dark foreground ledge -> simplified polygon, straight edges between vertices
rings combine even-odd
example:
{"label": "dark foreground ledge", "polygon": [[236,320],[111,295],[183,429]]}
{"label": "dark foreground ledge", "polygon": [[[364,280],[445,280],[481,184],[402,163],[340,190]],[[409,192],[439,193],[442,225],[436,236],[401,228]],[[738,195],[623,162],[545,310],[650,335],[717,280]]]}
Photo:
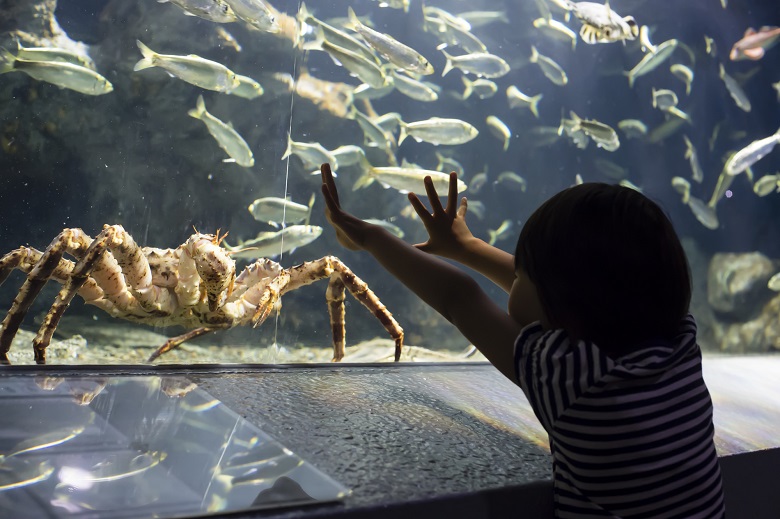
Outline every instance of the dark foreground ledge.
{"label": "dark foreground ledge", "polygon": [[[379,518],[440,517],[496,518],[503,517],[552,517],[551,464],[544,434],[527,405],[521,391],[489,365],[459,364],[271,366],[49,367],[44,370],[27,366],[4,368],[0,375],[39,375],[184,376],[326,474],[353,491],[342,503],[294,509],[233,514],[229,517],[375,517]],[[776,490],[780,481],[780,404],[780,358],[727,357],[705,360],[705,375],[716,405],[716,424],[730,517],[780,518],[780,498]]]}

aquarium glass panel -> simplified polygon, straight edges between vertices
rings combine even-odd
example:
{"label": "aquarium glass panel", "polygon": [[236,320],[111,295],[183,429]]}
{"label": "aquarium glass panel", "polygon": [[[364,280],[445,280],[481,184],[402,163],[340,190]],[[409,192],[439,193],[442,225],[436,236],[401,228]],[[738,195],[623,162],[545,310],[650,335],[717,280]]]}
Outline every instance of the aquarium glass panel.
{"label": "aquarium glass panel", "polygon": [[[428,204],[421,178],[431,174],[443,196],[449,171],[456,171],[468,202],[466,221],[474,235],[512,254],[520,231],[532,212],[553,194],[580,182],[618,183],[641,191],[664,207],[684,243],[693,276],[692,312],[698,320],[700,345],[708,353],[770,353],[780,348],[780,219],[777,215],[780,185],[779,20],[774,0],[665,2],[613,0],[608,4],[562,0],[310,0],[172,0],[167,2],[111,0],[0,0],[0,315],[4,316],[0,353],[16,364],[164,363],[271,363],[326,362],[344,355],[344,362],[393,361],[403,333],[402,361],[484,361],[455,328],[384,271],[370,255],[345,249],[326,220],[318,170],[323,161],[331,164],[344,208],[414,244],[426,242],[427,233],[405,195],[413,190]],[[507,295],[487,279],[476,279],[499,305],[507,305]]]}
{"label": "aquarium glass panel", "polygon": [[0,517],[180,517],[252,509],[268,509],[339,501],[348,491],[182,376],[152,377],[61,378],[5,377],[0,381],[3,417],[15,417],[0,430]]}

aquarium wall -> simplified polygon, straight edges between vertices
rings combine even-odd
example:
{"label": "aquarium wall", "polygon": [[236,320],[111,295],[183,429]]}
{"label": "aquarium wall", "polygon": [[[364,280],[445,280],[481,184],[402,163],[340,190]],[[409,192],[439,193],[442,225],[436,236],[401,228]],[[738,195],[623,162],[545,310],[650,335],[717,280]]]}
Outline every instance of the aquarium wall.
{"label": "aquarium wall", "polygon": [[[771,353],[780,348],[780,217],[779,87],[778,13],[774,2],[612,0],[608,6],[562,0],[317,1],[203,0],[140,1],[102,0],[0,0],[0,280],[0,307],[4,318],[15,300],[29,303],[29,311],[14,310],[5,327],[22,318],[8,354],[12,363],[34,363],[33,342],[39,330],[53,335],[45,359],[50,363],[144,363],[168,338],[209,327],[155,362],[327,362],[333,358],[332,337],[341,335],[341,315],[329,316],[328,274],[341,263],[318,259],[336,255],[360,280],[346,289],[344,361],[393,361],[400,327],[406,336],[401,360],[478,360],[465,338],[388,275],[368,255],[343,249],[325,218],[318,171],[321,162],[332,163],[344,207],[361,218],[373,219],[412,244],[427,238],[404,193],[424,193],[421,177],[457,171],[469,203],[467,221],[474,234],[511,253],[524,220],[548,197],[579,182],[616,182],[644,192],[666,209],[686,247],[694,282],[692,310],[698,320],[700,344],[707,353]],[[200,321],[202,316],[235,302],[280,280],[288,268],[294,284],[309,275],[322,279],[268,301],[259,327],[245,319]],[[185,249],[213,252],[227,268],[235,261],[238,278],[217,274],[220,290],[195,285]],[[75,269],[87,278],[55,327],[46,315]],[[52,278],[35,298],[26,277],[42,257],[55,257],[46,277]],[[377,294],[370,311],[348,293],[364,283]],[[479,281],[501,305],[507,296],[485,279]],[[107,254],[87,249],[97,235],[106,240]],[[387,314],[373,315],[383,303],[399,326]]]}

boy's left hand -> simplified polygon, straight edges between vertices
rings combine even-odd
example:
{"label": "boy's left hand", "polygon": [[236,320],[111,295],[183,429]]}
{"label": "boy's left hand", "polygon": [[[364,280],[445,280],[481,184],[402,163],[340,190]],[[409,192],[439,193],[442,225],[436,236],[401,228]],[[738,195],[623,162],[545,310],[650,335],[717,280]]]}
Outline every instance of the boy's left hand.
{"label": "boy's left hand", "polygon": [[359,219],[341,209],[337,190],[329,164],[324,162],[321,166],[322,185],[321,189],[325,200],[326,208],[325,214],[328,221],[334,228],[340,244],[350,250],[363,250],[367,234],[375,226]]}

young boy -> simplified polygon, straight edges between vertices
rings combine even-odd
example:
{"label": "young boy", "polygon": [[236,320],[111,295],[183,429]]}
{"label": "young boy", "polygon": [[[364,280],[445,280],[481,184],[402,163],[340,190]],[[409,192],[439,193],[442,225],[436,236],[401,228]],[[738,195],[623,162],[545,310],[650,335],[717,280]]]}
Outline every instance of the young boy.
{"label": "young boy", "polygon": [[[690,280],[686,257],[670,221],[655,203],[632,189],[595,183],[581,184],[558,193],[536,210],[522,229],[514,257],[472,236],[465,222],[467,203],[464,197],[456,211],[457,175],[452,172],[446,208],[442,206],[430,178],[424,179],[432,215],[413,192],[408,197],[429,233],[428,242],[412,246],[342,210],[329,164],[321,167],[327,218],[336,230],[340,243],[351,250],[368,250],[382,266],[458,328],[503,374],[521,387],[548,435],[552,454],[556,517],[565,518],[608,517],[633,518],[720,518],[725,516],[720,470],[713,441],[712,402],[701,375],[701,354],[696,341],[696,324],[689,314]],[[433,255],[449,258],[477,270],[509,293],[508,313],[496,305],[468,274]]]}

